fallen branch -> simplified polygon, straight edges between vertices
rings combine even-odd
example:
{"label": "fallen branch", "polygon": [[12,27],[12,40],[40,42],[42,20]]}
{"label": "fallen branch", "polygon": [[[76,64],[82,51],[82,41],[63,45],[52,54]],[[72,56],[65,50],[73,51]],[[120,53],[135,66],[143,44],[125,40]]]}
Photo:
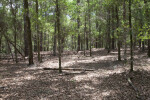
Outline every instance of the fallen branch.
{"label": "fallen branch", "polygon": [[[61,70],[67,70],[80,71],[95,71],[92,69],[86,69],[74,68],[64,68]],[[45,70],[60,70],[57,68],[42,68]]]}

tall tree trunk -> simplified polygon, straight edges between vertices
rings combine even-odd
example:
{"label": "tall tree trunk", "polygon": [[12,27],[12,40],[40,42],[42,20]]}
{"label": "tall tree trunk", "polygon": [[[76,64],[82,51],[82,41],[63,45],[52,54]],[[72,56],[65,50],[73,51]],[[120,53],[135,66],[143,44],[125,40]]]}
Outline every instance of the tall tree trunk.
{"label": "tall tree trunk", "polygon": [[[80,41],[81,43],[80,34],[80,16],[79,18],[80,14],[80,9],[78,9],[78,16],[77,20],[78,28],[78,43],[77,52],[81,50],[80,45],[81,45]],[[77,0],[77,5],[79,8],[80,1],[81,0]]]}
{"label": "tall tree trunk", "polygon": [[150,39],[148,39],[148,57],[150,57]]}
{"label": "tall tree trunk", "polygon": [[95,47],[96,48],[98,48],[98,38],[96,36]]}
{"label": "tall tree trunk", "polygon": [[86,34],[86,50],[89,50],[89,42],[88,35],[88,31]]}
{"label": "tall tree trunk", "polygon": [[39,25],[38,16],[38,0],[36,0],[36,18],[37,16],[36,21],[36,25],[37,37],[37,43],[38,55],[38,62],[41,62],[40,51],[40,45],[39,32],[39,27],[38,23]]}
{"label": "tall tree trunk", "polygon": [[44,44],[44,51],[46,51],[46,43],[47,37],[46,36],[46,32],[44,32],[44,42],[43,40]]}
{"label": "tall tree trunk", "polygon": [[145,41],[143,39],[142,44],[142,50],[144,53],[145,49]]}
{"label": "tall tree trunk", "polygon": [[28,37],[28,41],[29,51],[29,65],[35,64],[33,62],[33,58],[32,45],[31,31],[31,27],[29,15],[28,1],[29,0],[24,0],[24,4],[25,14],[25,20],[26,18],[25,23],[26,24],[25,27],[26,27],[25,30],[26,33]]}
{"label": "tall tree trunk", "polygon": [[2,47],[2,34],[0,34],[0,59],[1,59]]}
{"label": "tall tree trunk", "polygon": [[130,72],[134,71],[133,70],[133,40],[132,31],[132,27],[131,16],[132,18],[131,13],[131,0],[129,0],[129,25],[130,39],[130,57],[131,55],[130,64]]}
{"label": "tall tree trunk", "polygon": [[48,34],[48,38],[47,47],[47,51],[49,51],[50,41],[50,34]]}
{"label": "tall tree trunk", "polygon": [[112,49],[115,49],[115,34],[114,36],[115,26],[114,27],[115,24],[115,20],[114,22],[115,18],[115,14],[114,5],[112,8]]}
{"label": "tall tree trunk", "polygon": [[141,51],[141,38],[139,41],[139,48]]}
{"label": "tall tree trunk", "polygon": [[92,39],[91,34],[91,20],[90,7],[90,0],[86,0],[88,1],[88,15],[89,27],[89,32],[90,44],[90,56],[92,56],[92,41],[91,37]]}
{"label": "tall tree trunk", "polygon": [[14,50],[15,56],[15,62],[18,63],[17,54],[17,49],[16,51],[17,45],[17,33],[16,22],[17,20],[16,19],[16,15],[17,11],[16,13],[17,6],[16,5],[14,10],[13,6],[12,1],[10,3],[12,15],[13,15],[13,19],[14,29],[14,48],[15,52]]}
{"label": "tall tree trunk", "polygon": [[74,49],[74,36],[72,34],[72,52]]}
{"label": "tall tree trunk", "polygon": [[59,73],[62,73],[61,62],[61,39],[60,26],[60,13],[59,4],[58,0],[56,0],[56,12],[57,22],[57,26],[58,36],[58,40],[59,54]]}
{"label": "tall tree trunk", "polygon": [[[124,27],[124,44],[125,42],[124,46],[125,44],[124,51],[124,59],[126,62],[127,58],[127,46],[126,39],[127,37],[126,32],[126,28]],[[123,16],[124,26],[127,26],[126,25],[126,0],[124,0],[123,7]]]}
{"label": "tall tree trunk", "polygon": [[133,50],[137,49],[136,48],[137,38],[136,40],[136,35],[133,35]]}
{"label": "tall tree trunk", "polygon": [[17,34],[16,21],[16,13],[14,13],[14,17],[13,21],[14,25],[14,42],[15,48],[14,46],[15,54],[15,62],[18,63],[17,50],[16,51],[17,45]]}
{"label": "tall tree trunk", "polygon": [[[65,52],[64,51],[64,49],[65,37],[63,38],[61,38],[61,53]],[[62,34],[66,34],[62,32],[65,32],[63,31],[62,30],[61,34],[63,37],[64,35],[63,36]]]}
{"label": "tall tree trunk", "polygon": [[[150,15],[149,14],[150,12],[149,12],[147,0],[144,0],[144,2],[146,6],[146,11],[145,11],[147,23],[148,25],[146,26],[149,26],[150,24]],[[148,40],[148,51],[147,54],[149,58],[150,56],[150,37]],[[149,36],[150,34],[150,30],[148,30]]]}
{"label": "tall tree trunk", "polygon": [[56,56],[56,52],[57,42],[56,38],[57,30],[57,21],[55,21],[55,29],[54,34],[54,38],[53,42],[54,40],[53,44],[54,42],[53,47],[53,55]]}
{"label": "tall tree trunk", "polygon": [[84,57],[86,53],[86,31],[87,27],[86,24],[87,26],[86,21],[87,18],[85,13],[85,23],[84,27],[85,25],[84,30]]}
{"label": "tall tree trunk", "polygon": [[43,51],[43,33],[44,32],[40,31],[40,51]]}
{"label": "tall tree trunk", "polygon": [[99,44],[98,42],[99,48],[102,48],[102,40],[100,32],[101,34],[101,29],[99,25],[99,38],[98,36]]}
{"label": "tall tree trunk", "polygon": [[34,52],[35,52],[39,51],[37,49],[37,35],[34,35]]}
{"label": "tall tree trunk", "polygon": [[[17,35],[16,31],[17,33],[16,27],[16,23],[14,26],[15,30],[14,31],[14,40],[15,48],[14,46],[15,52],[15,62],[18,63],[17,50],[16,51],[17,45]],[[16,18],[16,17],[15,16],[15,18]],[[15,19],[15,21],[16,21],[16,20]]]}
{"label": "tall tree trunk", "polygon": [[[98,35],[94,38],[96,38],[95,47],[98,48],[98,42],[99,44],[98,38],[99,40],[99,35]],[[96,20],[96,30],[99,31],[99,25],[97,17]],[[98,16],[97,10],[96,12],[96,16]]]}
{"label": "tall tree trunk", "polygon": [[110,8],[108,8],[108,11],[107,22],[108,20],[107,25],[107,45],[108,53],[110,53],[111,46],[111,42],[110,31],[110,19],[111,21],[110,16]]}
{"label": "tall tree trunk", "polygon": [[83,39],[81,37],[80,41],[81,45],[81,51],[83,51]]}
{"label": "tall tree trunk", "polygon": [[[117,45],[118,47],[118,61],[121,61],[121,55],[120,44],[121,46],[120,41],[121,43],[120,38],[120,34],[117,29],[118,41]],[[117,28],[119,28],[119,18],[118,11],[118,7],[116,5],[116,14],[117,26],[116,24]]]}
{"label": "tall tree trunk", "polygon": [[[142,39],[139,39],[139,47],[141,51],[142,49]],[[140,21],[140,27],[142,30],[143,27],[142,18]],[[142,10],[140,10],[141,15],[142,14]],[[140,36],[142,36],[141,34]],[[140,32],[139,31],[139,33],[140,33]]]}
{"label": "tall tree trunk", "polygon": [[26,26],[27,22],[26,24],[25,12],[24,15],[24,53],[26,58],[29,54],[28,53],[29,46],[28,48],[28,39]]}

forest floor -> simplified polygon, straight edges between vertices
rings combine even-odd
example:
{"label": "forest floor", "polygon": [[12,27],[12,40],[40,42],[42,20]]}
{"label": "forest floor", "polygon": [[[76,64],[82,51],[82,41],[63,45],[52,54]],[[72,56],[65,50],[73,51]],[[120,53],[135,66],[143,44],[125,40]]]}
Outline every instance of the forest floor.
{"label": "forest floor", "polygon": [[[111,51],[111,53],[107,54],[107,51],[103,49],[93,49],[93,53],[92,57],[88,56],[83,56],[83,52],[79,52],[77,55],[72,52],[65,52],[62,58],[62,68],[77,68],[92,69],[95,71],[63,71],[60,75],[57,70],[43,70],[43,68],[58,68],[58,58],[51,55],[50,52],[43,52],[44,56],[43,57],[43,62],[39,64],[36,62],[37,58],[34,59],[35,64],[32,66],[27,66],[27,61],[20,61],[17,65],[12,61],[8,61],[6,60],[0,61],[0,100],[142,100],[150,100],[150,58],[147,58],[146,53],[140,52],[137,49],[134,53],[134,68],[135,72],[131,74],[132,78],[132,82],[139,92],[140,99],[138,98],[136,93],[132,87],[127,80],[128,75],[130,66],[128,60],[126,64],[124,61],[117,61],[117,50]],[[129,60],[129,54],[128,57]]]}

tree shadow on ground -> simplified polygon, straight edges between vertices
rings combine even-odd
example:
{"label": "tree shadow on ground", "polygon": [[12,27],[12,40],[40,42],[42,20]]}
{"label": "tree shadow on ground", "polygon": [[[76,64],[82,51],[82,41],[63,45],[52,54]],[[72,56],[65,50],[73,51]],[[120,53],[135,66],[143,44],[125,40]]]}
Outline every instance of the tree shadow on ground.
{"label": "tree shadow on ground", "polygon": [[[5,99],[11,100],[15,99],[16,100],[20,99],[41,100],[45,99],[46,100],[96,100],[139,100],[136,98],[136,94],[130,85],[128,84],[127,79],[127,72],[119,73],[115,73],[105,76],[101,76],[101,77],[93,75],[91,79],[90,72],[80,74],[61,75],[56,72],[58,71],[44,71],[38,70],[32,71],[34,70],[28,70],[31,75],[35,77],[36,78],[25,80],[21,80],[23,84],[19,85],[15,84],[7,87],[8,88],[0,89],[0,94],[1,94],[3,98],[5,94],[6,95]],[[133,79],[132,77],[133,84],[137,87],[141,94],[142,98],[144,98],[144,100],[148,100],[149,97],[150,99],[150,89],[149,85],[150,81],[150,72],[149,72],[142,70],[138,70],[133,73]],[[76,77],[81,77],[81,79],[79,80],[74,78]]]}
{"label": "tree shadow on ground", "polygon": [[[110,91],[111,89],[112,93],[108,94],[110,95],[104,97],[103,99],[106,100],[140,100],[137,97],[136,93],[133,89],[129,84],[128,85],[127,79],[125,71],[124,73],[118,74],[114,74],[108,77],[103,79],[103,82],[99,85],[104,86],[102,90],[108,89]],[[137,70],[139,71],[135,71],[132,75],[132,81],[134,85],[138,90],[139,92],[140,90],[140,97],[143,99],[141,100],[146,100],[150,99],[150,84],[149,86],[150,80],[150,72],[148,72],[144,70]]]}
{"label": "tree shadow on ground", "polygon": [[[128,84],[127,79],[127,72],[123,71],[117,71],[121,69],[118,69],[123,67],[124,62],[119,62],[114,60],[112,61],[109,56],[109,59],[99,61],[99,60],[87,63],[80,63],[80,62],[71,66],[67,66],[70,68],[75,68],[79,67],[80,68],[94,69],[96,70],[92,72],[78,73],[75,74],[71,72],[68,75],[64,75],[58,74],[58,71],[45,71],[41,69],[35,69],[29,68],[25,69],[24,67],[19,67],[20,65],[15,65],[11,66],[8,70],[10,71],[13,66],[16,66],[16,67],[9,76],[9,78],[7,81],[8,75],[3,78],[4,82],[6,79],[6,87],[4,88],[0,88],[0,98],[11,100],[25,99],[25,100],[29,99],[30,100],[137,100],[136,95],[136,94],[130,85]],[[138,70],[133,73],[133,79],[132,77],[133,84],[137,87],[140,92],[142,97],[146,100],[150,99],[150,72],[143,70]],[[19,71],[22,71],[18,73],[15,73]],[[20,69],[18,71],[17,67]]]}

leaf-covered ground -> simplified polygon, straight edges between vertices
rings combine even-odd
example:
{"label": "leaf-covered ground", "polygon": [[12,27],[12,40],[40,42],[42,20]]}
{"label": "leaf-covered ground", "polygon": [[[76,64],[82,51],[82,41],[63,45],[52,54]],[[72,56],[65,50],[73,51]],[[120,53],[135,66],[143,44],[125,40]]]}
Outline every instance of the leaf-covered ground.
{"label": "leaf-covered ground", "polygon": [[65,71],[61,74],[58,73],[58,71],[48,70],[43,70],[44,67],[58,68],[58,58],[50,55],[47,51],[43,57],[43,63],[40,64],[36,63],[37,58],[35,58],[35,64],[32,66],[27,66],[27,61],[22,61],[18,64],[13,63],[15,62],[4,60],[0,62],[0,100],[141,100],[139,99],[146,100],[150,100],[150,58],[146,58],[146,53],[138,52],[140,51],[135,51],[134,56],[135,60],[134,61],[134,68],[135,72],[130,75],[133,83],[139,92],[140,99],[138,98],[136,93],[133,88],[129,84],[127,80],[129,67],[129,60],[126,64],[124,61],[117,61],[117,51],[113,51],[109,54],[107,54],[107,51],[103,49],[93,49],[93,56],[91,57],[87,55],[85,58],[82,51],[77,54],[70,52],[65,52],[62,59],[62,66],[66,68],[75,68],[94,69],[94,71]]}

